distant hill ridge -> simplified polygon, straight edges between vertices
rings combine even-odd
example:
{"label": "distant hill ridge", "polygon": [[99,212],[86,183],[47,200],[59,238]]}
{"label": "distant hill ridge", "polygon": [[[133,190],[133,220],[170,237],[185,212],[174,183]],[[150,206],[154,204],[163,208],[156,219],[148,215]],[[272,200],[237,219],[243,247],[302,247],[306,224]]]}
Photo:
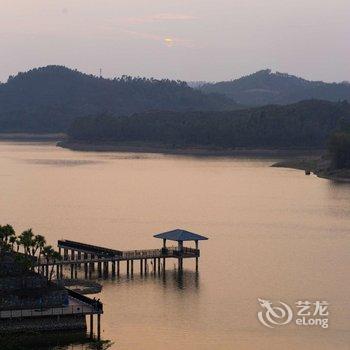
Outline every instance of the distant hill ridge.
{"label": "distant hill ridge", "polygon": [[257,106],[271,104],[289,104],[298,102],[303,100],[314,99],[334,101],[346,100],[350,101],[350,84],[346,82],[340,83],[327,83],[320,81],[311,81],[284,73],[273,73],[269,68],[244,77],[230,81],[226,81],[214,83],[209,83],[199,86],[200,90],[206,93],[216,93],[223,94],[239,103],[244,105]]}
{"label": "distant hill ridge", "polygon": [[106,113],[110,115],[117,116],[154,110],[192,111],[197,110],[226,110],[238,108],[236,104],[230,99],[222,95],[212,94],[206,94],[191,88],[184,82],[165,79],[161,80],[141,78],[133,78],[128,76],[112,79],[106,79],[86,74],[61,66],[48,66],[21,73],[14,77],[10,77],[6,83],[0,84],[0,132],[16,132],[20,131],[35,132],[58,132],[65,131],[75,117]]}

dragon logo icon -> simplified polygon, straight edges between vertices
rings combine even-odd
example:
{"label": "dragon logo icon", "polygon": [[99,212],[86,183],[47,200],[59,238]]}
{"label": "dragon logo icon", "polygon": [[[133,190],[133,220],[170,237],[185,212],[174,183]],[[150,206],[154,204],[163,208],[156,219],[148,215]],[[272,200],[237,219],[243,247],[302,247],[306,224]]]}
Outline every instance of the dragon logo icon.
{"label": "dragon logo icon", "polygon": [[269,328],[273,328],[276,326],[286,325],[286,324],[290,323],[293,317],[293,313],[290,306],[283,302],[279,301],[280,306],[273,306],[271,301],[258,298],[258,301],[263,310],[258,312],[258,318],[261,323],[265,326]]}

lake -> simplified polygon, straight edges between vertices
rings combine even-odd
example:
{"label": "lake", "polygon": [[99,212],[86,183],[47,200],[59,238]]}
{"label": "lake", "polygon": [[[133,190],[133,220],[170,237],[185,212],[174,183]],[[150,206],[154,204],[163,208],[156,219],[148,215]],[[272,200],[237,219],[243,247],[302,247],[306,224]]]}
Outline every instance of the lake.
{"label": "lake", "polygon": [[[194,261],[184,261],[184,275],[177,274],[173,261],[168,261],[166,274],[160,277],[152,275],[127,277],[125,273],[126,265],[122,263],[120,278],[101,280],[103,291],[97,297],[103,301],[105,313],[102,317],[102,337],[113,342],[112,349],[182,349],[277,349],[349,349],[350,339],[350,233],[350,185],[304,175],[302,171],[269,167],[276,159],[258,158],[214,158],[151,154],[75,152],[55,147],[54,143],[32,143],[0,142],[0,224],[12,223],[18,233],[31,226],[35,233],[44,234],[51,245],[56,245],[58,239],[64,238],[125,250],[161,247],[162,241],[152,238],[154,234],[177,228],[182,228],[207,236],[209,240],[200,243],[201,256],[197,275]],[[318,326],[298,326],[293,323],[273,328],[264,327],[258,320],[257,313],[262,310],[257,298],[286,303],[295,310],[295,302],[302,300],[329,302],[329,328],[325,329]],[[62,349],[85,349],[86,345],[74,344]],[[140,271],[137,262],[134,267],[135,272]]]}

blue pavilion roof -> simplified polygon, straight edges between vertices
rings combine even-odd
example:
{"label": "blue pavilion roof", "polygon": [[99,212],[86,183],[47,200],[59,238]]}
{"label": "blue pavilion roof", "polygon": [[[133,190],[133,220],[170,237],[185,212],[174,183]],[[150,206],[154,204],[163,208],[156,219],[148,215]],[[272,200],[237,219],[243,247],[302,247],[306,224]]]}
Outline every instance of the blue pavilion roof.
{"label": "blue pavilion roof", "polygon": [[165,232],[154,235],[155,238],[157,238],[175,241],[191,241],[204,240],[208,240],[208,238],[188,231],[180,229],[176,229],[174,230]]}

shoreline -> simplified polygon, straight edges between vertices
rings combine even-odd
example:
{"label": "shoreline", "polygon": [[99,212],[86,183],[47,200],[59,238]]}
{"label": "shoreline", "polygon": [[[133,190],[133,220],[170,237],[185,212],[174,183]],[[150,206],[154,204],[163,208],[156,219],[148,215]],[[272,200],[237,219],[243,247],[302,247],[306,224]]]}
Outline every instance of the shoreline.
{"label": "shoreline", "polygon": [[350,183],[350,169],[331,169],[330,164],[330,160],[324,155],[326,151],[319,149],[260,149],[244,148],[230,149],[195,147],[187,148],[168,147],[163,145],[149,144],[123,143],[117,144],[109,143],[95,143],[71,142],[67,140],[67,135],[60,133],[32,134],[34,133],[0,133],[0,141],[27,142],[55,142],[56,146],[73,151],[86,152],[102,152],[143,153],[199,157],[233,157],[231,158],[243,157],[270,158],[280,160],[270,166],[300,170],[307,172],[311,172],[320,178],[338,182]]}
{"label": "shoreline", "polygon": [[316,175],[317,177],[337,182],[350,183],[350,169],[331,169],[331,161],[328,157],[323,155],[323,156],[315,158],[316,157],[306,157],[291,159],[285,161],[281,161],[276,163],[272,165],[272,167],[289,168],[289,169],[302,170],[306,172],[310,172]]}
{"label": "shoreline", "polygon": [[171,148],[160,145],[156,145],[146,144],[142,145],[130,144],[111,144],[103,143],[99,144],[93,143],[86,143],[63,141],[59,141],[56,146],[74,151],[93,152],[114,152],[137,153],[151,153],[177,155],[199,156],[208,157],[236,157],[253,156],[279,158],[295,157],[303,155],[318,156],[323,152],[322,150],[282,149],[253,149],[245,148],[231,149],[209,148],[194,147],[190,148]]}
{"label": "shoreline", "polygon": [[57,142],[65,140],[67,136],[63,133],[46,133],[42,134],[28,133],[0,133],[0,141],[5,141],[26,142],[46,142],[53,141]]}

